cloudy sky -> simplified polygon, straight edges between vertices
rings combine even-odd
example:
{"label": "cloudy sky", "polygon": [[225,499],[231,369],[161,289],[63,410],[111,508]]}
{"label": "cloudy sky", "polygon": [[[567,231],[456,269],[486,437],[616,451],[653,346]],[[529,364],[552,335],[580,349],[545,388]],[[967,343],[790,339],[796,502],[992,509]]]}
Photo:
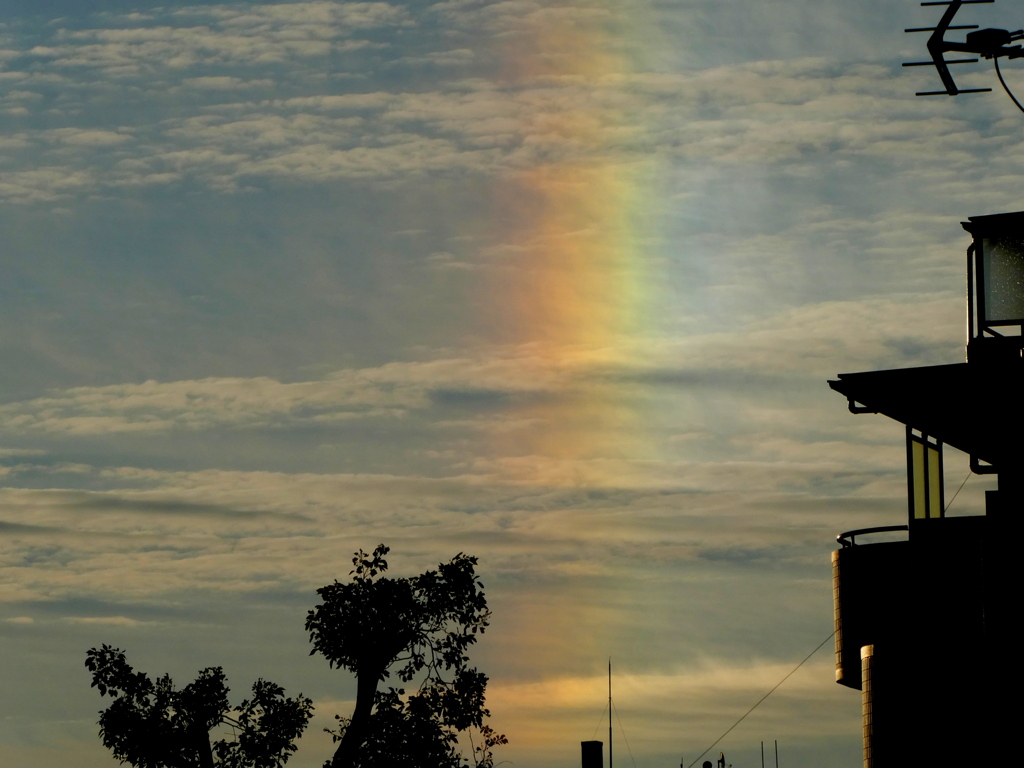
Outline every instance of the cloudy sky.
{"label": "cloudy sky", "polygon": [[[332,749],[320,729],[351,709],[352,679],[309,654],[303,623],[318,586],[347,575],[353,550],[387,542],[395,575],[411,575],[463,551],[477,556],[495,619],[473,657],[490,676],[492,724],[512,741],[498,757],[522,768],[578,766],[579,741],[602,737],[607,657],[616,665],[616,764],[669,768],[692,760],[832,631],[829,554],[838,531],[905,520],[903,429],[879,416],[854,416],[824,382],[839,372],[962,361],[965,217],[1020,209],[1021,116],[1003,93],[915,100],[914,91],[938,88],[935,72],[899,66],[924,57],[924,40],[901,29],[933,24],[939,13],[906,0],[412,0],[389,2],[279,2],[5,0],[0,15],[0,666],[0,749],[5,767],[115,766],[96,736],[100,700],[83,665],[85,649],[106,642],[126,649],[136,667],[186,683],[201,666],[223,665],[238,699],[258,676],[313,697],[318,715],[291,765],[317,768]],[[859,695],[834,684],[828,644],[718,746],[738,768],[756,765],[759,742],[778,740],[784,766],[860,765]],[[1014,6],[1008,3],[964,9],[958,21],[1015,28]],[[949,513],[978,512],[988,479],[968,480]],[[967,458],[947,450],[947,500],[967,476]],[[956,71],[961,87],[999,87],[983,64]],[[1024,91],[1024,71],[1006,66],[1007,81]]]}

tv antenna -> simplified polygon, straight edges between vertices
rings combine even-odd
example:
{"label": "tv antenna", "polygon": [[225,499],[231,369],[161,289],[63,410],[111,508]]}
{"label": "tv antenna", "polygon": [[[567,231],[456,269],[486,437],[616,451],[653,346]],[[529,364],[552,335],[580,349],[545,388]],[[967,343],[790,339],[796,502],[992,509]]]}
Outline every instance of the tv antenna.
{"label": "tv antenna", "polygon": [[[1015,41],[1024,40],[1024,30],[1010,31],[992,28],[979,29],[978,25],[952,25],[953,19],[962,5],[971,4],[992,3],[996,0],[944,0],[923,2],[920,6],[947,6],[937,26],[905,29],[906,33],[931,32],[926,46],[932,59],[928,61],[903,63],[903,67],[916,66],[935,66],[945,90],[916,92],[917,96],[947,95],[952,96],[967,93],[991,92],[991,88],[959,89],[949,69],[950,65],[976,63],[980,59],[946,59],[945,54],[951,52],[972,54],[993,60],[996,72],[1002,87],[1017,107],[1024,113],[1024,108],[1007,86],[1000,72],[998,58],[1003,57],[1010,59],[1024,57],[1024,50],[1021,45],[1010,45]],[[967,34],[964,42],[946,41],[945,36],[948,30],[975,30]]]}

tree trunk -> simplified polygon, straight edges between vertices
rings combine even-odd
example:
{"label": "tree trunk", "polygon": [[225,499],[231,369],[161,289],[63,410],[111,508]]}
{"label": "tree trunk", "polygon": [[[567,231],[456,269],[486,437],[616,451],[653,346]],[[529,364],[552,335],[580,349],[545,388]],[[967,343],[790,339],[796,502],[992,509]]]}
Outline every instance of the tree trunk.
{"label": "tree trunk", "polygon": [[209,732],[201,726],[195,726],[191,734],[199,760],[200,768],[215,768],[215,766]]}
{"label": "tree trunk", "polygon": [[373,704],[381,670],[375,667],[371,670],[361,670],[357,675],[357,694],[355,706],[351,720],[347,727],[331,762],[331,768],[354,768],[357,764],[356,760],[360,749],[366,740]]}

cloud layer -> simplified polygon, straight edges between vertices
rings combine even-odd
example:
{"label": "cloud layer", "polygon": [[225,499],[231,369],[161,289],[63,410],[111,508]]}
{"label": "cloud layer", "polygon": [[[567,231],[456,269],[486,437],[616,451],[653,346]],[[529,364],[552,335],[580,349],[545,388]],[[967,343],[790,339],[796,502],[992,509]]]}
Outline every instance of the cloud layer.
{"label": "cloud layer", "polygon": [[[1013,105],[999,95],[939,100],[913,99],[935,77],[898,64],[919,55],[896,31],[925,21],[890,4],[635,3],[456,0],[438,3],[140,3],[97,11],[58,1],[50,17],[0,11],[0,221],[6,234],[0,308],[0,497],[0,636],[17,664],[0,720],[3,753],[22,765],[111,765],[95,734],[96,697],[80,662],[91,644],[118,643],[152,675],[170,671],[180,683],[208,664],[223,664],[237,691],[259,676],[314,697],[320,714],[292,764],[314,768],[331,748],[320,728],[352,704],[353,681],[310,658],[302,624],[318,586],[346,575],[352,550],[388,542],[396,574],[414,574],[462,551],[479,556],[495,622],[474,655],[490,676],[495,726],[513,741],[498,759],[544,768],[570,764],[602,715],[607,657],[615,659],[618,714],[638,767],[689,762],[832,631],[828,552],[840,530],[902,522],[905,494],[903,430],[879,416],[852,416],[825,382],[840,372],[953,362],[963,359],[965,216],[1014,209],[1023,150]],[[720,746],[735,764],[755,763],[758,742],[779,739],[788,766],[860,765],[858,698],[832,684],[827,645]],[[952,514],[979,513],[991,481],[967,475],[967,457],[947,451],[946,479]],[[992,86],[991,72],[964,71],[963,87]]]}

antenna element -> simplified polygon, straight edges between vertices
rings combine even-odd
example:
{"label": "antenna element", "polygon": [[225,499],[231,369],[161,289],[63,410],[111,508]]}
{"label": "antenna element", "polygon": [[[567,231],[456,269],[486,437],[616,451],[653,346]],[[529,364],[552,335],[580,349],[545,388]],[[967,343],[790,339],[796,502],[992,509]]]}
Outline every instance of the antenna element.
{"label": "antenna element", "polygon": [[[1024,57],[1024,50],[1021,45],[1010,45],[1019,40],[1024,40],[1024,30],[1010,31],[992,28],[979,29],[978,25],[952,25],[952,20],[962,5],[994,2],[994,0],[951,0],[940,2],[921,2],[922,6],[943,5],[947,7],[936,27],[905,28],[906,33],[931,32],[926,47],[931,57],[931,61],[903,63],[903,66],[935,66],[945,90],[917,92],[917,96],[947,95],[952,96],[969,93],[991,92],[992,88],[959,89],[949,70],[949,64],[977,63],[978,59],[945,59],[945,53],[952,52],[973,54],[995,61],[1001,83],[1002,75],[998,71],[998,57],[1011,59]],[[977,30],[967,34],[964,42],[947,41],[944,36],[948,30]]]}

